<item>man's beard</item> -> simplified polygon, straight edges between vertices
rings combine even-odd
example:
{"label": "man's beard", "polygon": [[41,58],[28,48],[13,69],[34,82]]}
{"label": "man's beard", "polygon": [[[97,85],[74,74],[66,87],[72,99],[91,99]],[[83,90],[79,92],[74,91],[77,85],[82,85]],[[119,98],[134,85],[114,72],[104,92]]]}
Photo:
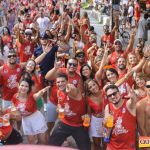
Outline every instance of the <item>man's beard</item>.
{"label": "man's beard", "polygon": [[121,65],[118,67],[121,71],[122,70],[126,69],[126,66],[125,65]]}

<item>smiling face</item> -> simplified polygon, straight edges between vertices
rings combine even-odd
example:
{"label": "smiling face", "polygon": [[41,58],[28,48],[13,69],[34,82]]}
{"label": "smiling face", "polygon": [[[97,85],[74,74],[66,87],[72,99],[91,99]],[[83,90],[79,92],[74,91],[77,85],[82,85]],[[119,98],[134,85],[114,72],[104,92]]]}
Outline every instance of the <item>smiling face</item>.
{"label": "smiling face", "polygon": [[17,56],[15,52],[9,52],[8,57],[8,63],[11,65],[15,65],[17,60]]}
{"label": "smiling face", "polygon": [[97,94],[99,91],[99,87],[97,83],[94,81],[92,80],[88,82],[88,91],[93,94]]}
{"label": "smiling face", "polygon": [[137,77],[135,79],[136,85],[140,88],[145,87],[146,82],[145,81],[144,79]]}
{"label": "smiling face", "polygon": [[36,65],[34,61],[30,60],[29,60],[26,65],[26,70],[28,73],[32,73],[35,69]]}
{"label": "smiling face", "polygon": [[116,105],[120,102],[121,98],[121,96],[118,90],[114,88],[110,89],[108,89],[106,93],[107,99],[108,97],[109,102],[114,103],[112,104]]}
{"label": "smiling face", "polygon": [[23,95],[24,95],[28,94],[29,90],[29,84],[25,81],[21,81],[21,83],[19,85],[18,92]]}
{"label": "smiling face", "polygon": [[133,66],[137,64],[137,59],[135,55],[133,54],[129,54],[128,56],[128,60],[129,64]]}
{"label": "smiling face", "polygon": [[117,68],[121,70],[127,69],[126,68],[126,59],[122,57],[118,59],[117,62]]}
{"label": "smiling face", "polygon": [[73,73],[75,73],[77,69],[77,64],[78,66],[77,60],[73,59],[69,59],[67,63],[67,68],[68,72]]}
{"label": "smiling face", "polygon": [[117,75],[113,72],[112,72],[109,70],[106,71],[106,76],[109,81],[109,82],[114,83],[116,83],[117,79]]}
{"label": "smiling face", "polygon": [[64,91],[66,90],[67,80],[63,77],[57,77],[56,82],[56,84],[59,90]]}
{"label": "smiling face", "polygon": [[82,75],[88,79],[90,77],[91,73],[91,71],[89,67],[88,66],[84,66],[82,69]]}

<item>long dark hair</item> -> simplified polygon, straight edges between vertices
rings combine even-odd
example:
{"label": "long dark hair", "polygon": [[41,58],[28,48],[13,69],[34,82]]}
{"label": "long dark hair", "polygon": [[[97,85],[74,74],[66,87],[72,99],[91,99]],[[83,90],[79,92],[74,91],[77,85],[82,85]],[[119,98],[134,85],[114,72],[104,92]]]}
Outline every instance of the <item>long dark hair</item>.
{"label": "long dark hair", "polygon": [[0,51],[3,56],[4,54],[4,45],[1,35],[0,37]]}
{"label": "long dark hair", "polygon": [[23,81],[28,83],[29,87],[29,89],[27,93],[28,94],[31,92],[33,84],[33,81],[31,79],[27,78],[22,78],[20,81],[20,85],[22,81],[23,83]]}
{"label": "long dark hair", "polygon": [[11,35],[11,33],[8,27],[7,26],[3,28],[3,36],[4,34],[4,29],[7,29],[9,35]]}
{"label": "long dark hair", "polygon": [[90,96],[91,95],[91,91],[89,91],[88,86],[89,82],[93,81],[94,82],[98,85],[98,86],[100,90],[100,87],[97,81],[93,79],[88,79],[87,81],[86,79],[85,86],[85,94],[86,96]]}
{"label": "long dark hair", "polygon": [[107,80],[108,80],[106,74],[107,71],[109,71],[115,74],[116,74],[117,77],[119,77],[119,75],[116,69],[112,68],[108,68],[107,70],[106,68],[105,75]]}
{"label": "long dark hair", "polygon": [[94,73],[93,75],[92,69],[88,64],[84,64],[84,66],[83,64],[80,70],[80,74],[83,81],[86,81],[87,79],[82,73],[82,71],[84,67],[88,67],[89,69],[90,70],[91,70],[90,78],[93,79],[94,77]]}
{"label": "long dark hair", "polygon": [[[34,62],[34,66],[35,64],[33,71],[30,73],[33,74],[35,72],[36,68],[36,62],[32,59],[30,59],[26,62],[28,63],[30,61]],[[26,68],[24,69],[26,70]],[[25,72],[26,72],[27,71],[25,71]]]}

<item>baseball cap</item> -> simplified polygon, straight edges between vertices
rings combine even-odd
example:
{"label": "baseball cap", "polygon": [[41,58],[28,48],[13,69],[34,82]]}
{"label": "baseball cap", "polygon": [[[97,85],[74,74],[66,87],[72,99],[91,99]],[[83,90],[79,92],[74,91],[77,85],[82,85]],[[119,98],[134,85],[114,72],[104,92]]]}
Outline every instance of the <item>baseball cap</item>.
{"label": "baseball cap", "polygon": [[115,45],[118,41],[122,46],[122,41],[120,39],[116,39],[114,42]]}
{"label": "baseball cap", "polygon": [[76,55],[75,56],[77,57],[81,54],[85,56],[85,54],[83,50],[79,49],[76,51]]}

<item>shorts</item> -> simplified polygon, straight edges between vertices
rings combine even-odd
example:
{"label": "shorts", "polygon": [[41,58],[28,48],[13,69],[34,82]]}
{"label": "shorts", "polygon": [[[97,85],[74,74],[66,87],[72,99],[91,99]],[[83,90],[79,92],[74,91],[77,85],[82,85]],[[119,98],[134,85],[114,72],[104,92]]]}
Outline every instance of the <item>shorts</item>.
{"label": "shorts", "polygon": [[22,124],[24,135],[35,135],[46,132],[47,128],[48,130],[47,125],[45,119],[41,112],[37,110],[37,111],[30,115],[31,116],[23,117],[22,120]]}
{"label": "shorts", "polygon": [[58,115],[56,111],[56,105],[55,105],[50,101],[48,101],[47,106],[47,120],[46,118],[47,122],[55,122],[57,118],[57,114]]}
{"label": "shorts", "polygon": [[89,129],[89,133],[90,137],[103,137],[103,128],[102,124],[103,122],[103,118],[98,118],[92,115],[91,118],[91,124]]}
{"label": "shorts", "polygon": [[9,137],[5,140],[1,140],[1,143],[4,145],[13,145],[22,143],[22,141],[23,141],[21,136],[19,132],[17,130],[13,129]]}

